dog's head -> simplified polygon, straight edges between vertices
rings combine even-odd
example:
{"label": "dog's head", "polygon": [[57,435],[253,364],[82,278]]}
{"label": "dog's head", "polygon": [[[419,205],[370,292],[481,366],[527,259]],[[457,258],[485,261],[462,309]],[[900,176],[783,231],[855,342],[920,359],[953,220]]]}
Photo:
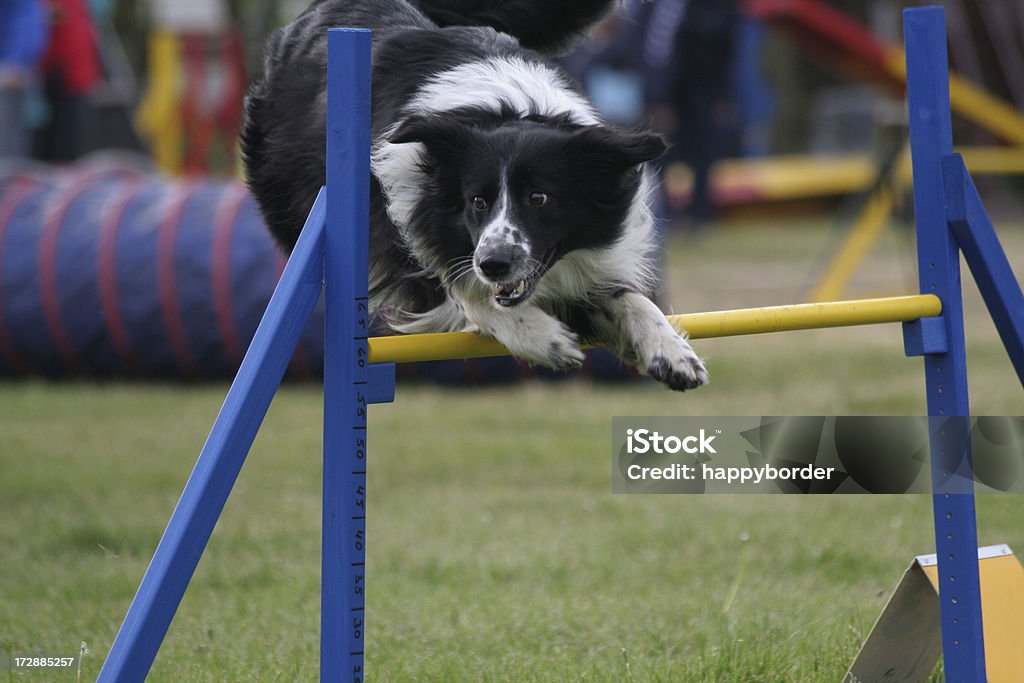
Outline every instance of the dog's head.
{"label": "dog's head", "polygon": [[429,261],[449,283],[472,276],[489,289],[496,304],[512,307],[527,300],[544,274],[563,256],[575,250],[611,247],[622,235],[626,218],[637,197],[643,163],[659,157],[666,149],[663,139],[649,132],[622,132],[603,126],[581,126],[535,118],[517,119],[489,125],[438,115],[407,118],[387,139],[390,147],[421,143],[413,162],[420,177],[415,183],[395,184],[381,178],[392,207],[402,207],[390,213],[420,259]]}

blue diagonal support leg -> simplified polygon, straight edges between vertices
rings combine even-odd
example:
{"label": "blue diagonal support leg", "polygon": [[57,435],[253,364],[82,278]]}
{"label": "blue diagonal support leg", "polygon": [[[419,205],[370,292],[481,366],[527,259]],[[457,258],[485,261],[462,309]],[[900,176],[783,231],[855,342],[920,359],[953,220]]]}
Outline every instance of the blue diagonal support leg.
{"label": "blue diagonal support leg", "polygon": [[323,242],[326,203],[322,189],[233,383],[124,620],[98,678],[102,683],[144,681],[202,554],[311,313],[322,291],[324,266]]}
{"label": "blue diagonal support leg", "polygon": [[[921,292],[936,294],[942,301],[942,318],[945,324],[946,352],[924,355],[928,415],[948,420],[930,420],[934,518],[939,572],[943,652],[946,681],[981,683],[986,680],[978,564],[975,504],[971,481],[967,424],[969,412],[959,257],[956,241],[948,227],[944,202],[942,159],[953,152],[944,12],[938,7],[909,9],[904,11],[904,32],[907,60],[908,101],[914,185],[914,204],[917,229],[918,263]],[[952,473],[959,474],[969,484],[966,492],[953,493],[945,489]]]}
{"label": "blue diagonal support leg", "polygon": [[1022,385],[1024,385],[1024,296],[970,175],[960,154],[943,158],[943,166],[948,222],[976,282]]}

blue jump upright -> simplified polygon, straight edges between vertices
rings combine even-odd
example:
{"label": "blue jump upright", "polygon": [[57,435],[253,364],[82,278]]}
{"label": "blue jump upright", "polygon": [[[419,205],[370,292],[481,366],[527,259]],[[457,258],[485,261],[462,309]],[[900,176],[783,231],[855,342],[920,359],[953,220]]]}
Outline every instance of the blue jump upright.
{"label": "blue jump upright", "polygon": [[321,624],[321,681],[363,681],[363,649],[365,582],[367,416],[370,374],[368,360],[368,240],[370,181],[370,152],[371,38],[369,30],[332,29],[329,33],[327,163],[327,229],[325,237],[325,306],[324,417]]}
{"label": "blue jump upright", "polygon": [[[325,318],[321,680],[361,682],[364,676],[367,420],[368,405],[394,399],[394,366],[368,363],[368,228],[370,128],[370,31],[332,28],[328,36],[327,186],[318,196],[278,286],[99,675],[100,682],[141,681],[146,677],[228,496],[304,326],[321,292],[326,292]],[[962,161],[952,153],[944,22],[941,8],[906,10],[905,26],[921,291],[942,298],[942,315],[905,325],[906,353],[924,356],[929,414],[935,417],[932,438],[935,531],[939,563],[941,612],[946,678],[951,681],[985,681],[974,491],[947,487],[950,478],[971,481],[967,424],[969,410],[959,263],[962,248],[1016,369],[1024,383],[1024,299]]]}
{"label": "blue jump upright", "polygon": [[962,250],[1020,380],[1024,383],[1024,297],[961,157],[953,153],[945,17],[941,6],[904,10],[904,27],[920,291],[935,294],[942,300],[942,316],[907,325],[908,355],[924,355],[930,429],[934,520],[938,565],[944,671],[948,681],[982,682],[987,679],[977,551],[978,539],[970,450],[969,404],[961,288],[960,255]]}
{"label": "blue jump upright", "polygon": [[971,481],[969,459],[959,457],[969,440],[969,407],[959,252],[946,218],[942,160],[953,153],[944,14],[941,8],[908,9],[904,14],[904,34],[906,49],[909,121],[914,182],[914,201],[918,251],[918,269],[921,292],[936,294],[942,301],[941,327],[946,344],[945,352],[924,354],[928,415],[955,418],[941,429],[935,429],[938,420],[930,419],[934,522],[939,575],[944,667],[949,681],[985,681],[985,672],[974,492],[953,493],[941,490],[953,471]]}

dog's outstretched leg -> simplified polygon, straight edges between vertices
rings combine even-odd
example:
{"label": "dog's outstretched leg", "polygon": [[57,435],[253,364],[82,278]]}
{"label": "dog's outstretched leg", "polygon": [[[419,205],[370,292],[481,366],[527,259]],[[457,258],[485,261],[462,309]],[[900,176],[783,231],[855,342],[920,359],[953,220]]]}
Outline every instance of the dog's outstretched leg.
{"label": "dog's outstretched leg", "polygon": [[565,324],[537,307],[528,303],[510,308],[499,308],[489,301],[463,302],[465,316],[483,333],[496,339],[516,356],[533,363],[560,370],[578,368],[582,366],[585,356],[579,345],[577,337]]}
{"label": "dog's outstretched leg", "polygon": [[625,291],[598,304],[599,308],[592,316],[592,322],[601,342],[617,353],[621,359],[674,390],[682,391],[699,387],[710,381],[707,370],[686,339],[670,325],[664,315],[650,299],[636,292]]}

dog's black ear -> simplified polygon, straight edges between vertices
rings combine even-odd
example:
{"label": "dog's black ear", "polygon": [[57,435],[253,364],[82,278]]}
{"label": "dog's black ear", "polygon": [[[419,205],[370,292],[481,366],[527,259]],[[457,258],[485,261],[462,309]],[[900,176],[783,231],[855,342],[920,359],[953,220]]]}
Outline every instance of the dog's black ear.
{"label": "dog's black ear", "polygon": [[430,156],[436,159],[446,159],[465,151],[471,143],[475,130],[461,122],[434,115],[429,116],[414,116],[407,119],[392,133],[388,140],[391,144],[402,144],[415,142],[424,144]]}
{"label": "dog's black ear", "polygon": [[422,142],[437,135],[440,122],[436,117],[423,117],[416,116],[405,119],[390,136],[388,141],[393,144],[402,144],[414,142]]}
{"label": "dog's black ear", "polygon": [[582,129],[575,133],[570,143],[570,149],[575,154],[594,157],[596,163],[624,170],[658,158],[667,150],[668,145],[660,135],[648,131],[634,132],[620,131],[603,126],[595,126]]}
{"label": "dog's black ear", "polygon": [[625,133],[619,134],[621,139],[618,143],[627,162],[632,165],[654,160],[662,156],[667,151],[668,146],[664,138],[656,133],[648,132],[639,132],[635,133]]}

